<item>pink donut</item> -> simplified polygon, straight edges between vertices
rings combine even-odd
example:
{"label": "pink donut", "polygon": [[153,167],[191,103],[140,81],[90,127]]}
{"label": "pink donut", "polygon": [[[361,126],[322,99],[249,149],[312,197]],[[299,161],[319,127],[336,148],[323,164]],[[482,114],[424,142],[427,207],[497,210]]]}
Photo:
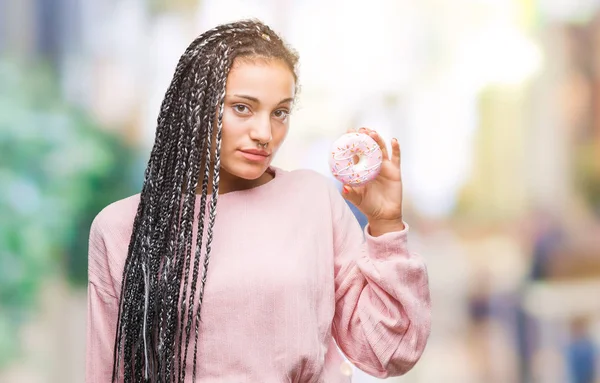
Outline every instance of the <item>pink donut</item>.
{"label": "pink donut", "polygon": [[[329,160],[330,169],[334,177],[344,184],[356,186],[366,183],[374,179],[379,173],[382,161],[382,152],[379,146],[369,135],[361,133],[346,133],[334,142]],[[358,163],[354,163],[355,156],[358,157]]]}

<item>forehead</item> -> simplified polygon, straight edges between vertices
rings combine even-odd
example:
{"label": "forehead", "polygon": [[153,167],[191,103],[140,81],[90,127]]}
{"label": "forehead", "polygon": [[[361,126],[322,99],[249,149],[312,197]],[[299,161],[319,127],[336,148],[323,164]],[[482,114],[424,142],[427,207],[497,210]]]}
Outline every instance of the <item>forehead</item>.
{"label": "forehead", "polygon": [[227,96],[232,96],[236,94],[242,94],[255,97],[264,102],[276,100],[276,102],[286,98],[293,98],[295,93],[295,82],[293,74],[285,62],[279,59],[255,58],[238,58],[234,62],[227,78],[226,91]]}

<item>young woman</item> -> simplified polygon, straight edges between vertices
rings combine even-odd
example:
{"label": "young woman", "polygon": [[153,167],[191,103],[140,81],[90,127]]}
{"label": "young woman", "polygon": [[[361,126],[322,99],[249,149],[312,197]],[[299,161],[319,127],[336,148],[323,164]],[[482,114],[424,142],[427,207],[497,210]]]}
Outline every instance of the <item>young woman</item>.
{"label": "young woman", "polygon": [[94,219],[90,235],[86,382],[349,382],[347,367],[338,349],[357,367],[376,377],[400,375],[412,368],[424,350],[430,329],[430,307],[427,271],[422,259],[407,250],[407,228],[402,219],[402,192],[399,143],[393,139],[390,156],[377,132],[363,128],[381,147],[384,158],[379,176],[364,187],[344,187],[343,195],[369,219],[364,235],[340,192],[324,177],[312,171],[285,171],[270,165],[289,129],[289,117],[296,95],[298,58],[269,27],[257,21],[241,21],[216,27],[199,36],[182,55],[160,111],[156,135],[141,193],[109,205]]}

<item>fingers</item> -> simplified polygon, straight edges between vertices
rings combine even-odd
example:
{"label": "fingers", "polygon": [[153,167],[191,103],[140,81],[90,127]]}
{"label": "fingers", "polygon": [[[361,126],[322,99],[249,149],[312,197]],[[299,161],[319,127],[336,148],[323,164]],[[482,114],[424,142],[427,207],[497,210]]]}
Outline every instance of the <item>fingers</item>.
{"label": "fingers", "polygon": [[360,127],[359,132],[367,134],[376,141],[382,152],[382,155],[383,159],[389,159],[389,155],[388,154],[386,145],[381,136],[375,131],[370,129],[365,128],[361,128]]}
{"label": "fingers", "polygon": [[392,164],[393,164],[399,168],[400,168],[401,162],[401,156],[400,145],[397,139],[393,138],[391,142],[391,150],[392,148],[391,160]]}
{"label": "fingers", "polygon": [[356,206],[360,205],[361,199],[362,198],[360,192],[360,186],[357,186],[353,187],[346,184],[347,185],[343,185],[342,192],[342,197]]}

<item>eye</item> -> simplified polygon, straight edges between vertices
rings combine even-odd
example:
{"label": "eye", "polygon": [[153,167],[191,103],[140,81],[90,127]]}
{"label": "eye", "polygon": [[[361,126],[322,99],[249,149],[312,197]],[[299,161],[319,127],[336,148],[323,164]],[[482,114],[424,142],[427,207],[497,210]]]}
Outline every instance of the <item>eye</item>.
{"label": "eye", "polygon": [[275,117],[281,120],[286,120],[290,113],[288,110],[283,109],[279,109],[275,111],[274,110],[273,114]]}
{"label": "eye", "polygon": [[241,104],[237,104],[232,106],[237,113],[243,114],[247,114],[249,112],[249,108],[245,105]]}

